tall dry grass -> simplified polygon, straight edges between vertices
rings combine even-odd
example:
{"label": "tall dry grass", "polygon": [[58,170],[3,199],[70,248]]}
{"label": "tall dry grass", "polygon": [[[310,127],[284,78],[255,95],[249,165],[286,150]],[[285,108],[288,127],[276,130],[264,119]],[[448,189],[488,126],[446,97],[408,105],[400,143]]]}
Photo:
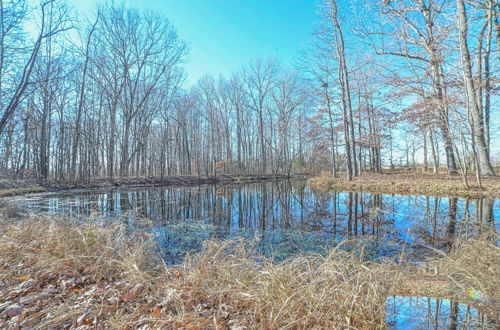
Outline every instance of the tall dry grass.
{"label": "tall dry grass", "polygon": [[[97,328],[215,328],[219,329],[336,328],[377,329],[385,327],[384,300],[403,286],[410,272],[409,268],[391,262],[368,262],[359,260],[355,255],[336,248],[326,256],[302,256],[278,263],[253,255],[244,245],[237,242],[208,242],[202,253],[187,258],[183,265],[168,267],[163,264],[151,237],[146,234],[130,234],[120,225],[101,225],[95,222],[80,224],[41,216],[24,221],[15,222],[3,220],[0,226],[0,321],[0,327],[19,326],[47,328],[89,326]],[[473,265],[476,257],[469,257],[466,272],[457,265],[467,258],[462,253],[445,257],[452,260],[454,279],[468,285],[474,285],[496,299],[498,288],[491,280],[490,270],[476,272],[468,278],[469,267],[483,267],[484,259],[477,259],[482,265]],[[478,249],[488,251],[490,261],[498,266],[500,259],[498,253],[489,242]],[[477,250],[467,245],[462,251]]]}
{"label": "tall dry grass", "polygon": [[452,291],[458,293],[466,293],[468,299],[473,301],[493,318],[498,320],[500,311],[500,248],[497,244],[499,236],[493,233],[485,233],[479,238],[472,240],[467,240],[463,239],[456,242],[451,251],[447,254],[441,253],[441,258],[436,260],[442,273],[446,274],[451,286],[453,287]]}

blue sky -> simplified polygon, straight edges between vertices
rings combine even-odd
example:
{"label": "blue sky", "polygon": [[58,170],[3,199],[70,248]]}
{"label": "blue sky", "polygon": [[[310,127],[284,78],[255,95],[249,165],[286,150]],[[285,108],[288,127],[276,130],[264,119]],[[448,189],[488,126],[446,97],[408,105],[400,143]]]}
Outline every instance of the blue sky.
{"label": "blue sky", "polygon": [[[318,21],[317,8],[318,0],[124,0],[125,4],[141,9],[150,9],[165,15],[176,28],[181,39],[188,43],[191,51],[184,66],[187,72],[186,87],[192,85],[204,74],[223,75],[228,76],[256,57],[275,57],[286,64],[293,64],[298,52],[310,43],[313,32]],[[339,13],[347,29],[343,33],[350,35],[350,24],[360,24],[366,17],[362,10],[370,10],[369,6],[357,8],[353,11],[349,0],[340,0],[339,3],[346,9]],[[67,0],[83,18],[95,12],[96,3],[104,0]],[[498,124],[499,117],[493,110],[492,117],[492,155],[498,157],[500,148],[495,137],[499,135]],[[359,49],[363,47],[356,38],[346,38],[347,47],[352,47],[350,55],[365,56]],[[498,104],[495,97],[492,104]],[[117,4],[122,0],[115,0]]]}
{"label": "blue sky", "polygon": [[[298,52],[310,39],[317,20],[317,0],[131,0],[124,2],[136,8],[147,8],[164,14],[177,29],[180,38],[190,45],[190,53],[185,67],[188,75],[187,85],[194,83],[204,74],[208,73],[216,75],[221,73],[227,76],[257,56],[264,57],[274,56],[286,63],[292,63]],[[83,16],[93,13],[97,0],[68,0]]]}

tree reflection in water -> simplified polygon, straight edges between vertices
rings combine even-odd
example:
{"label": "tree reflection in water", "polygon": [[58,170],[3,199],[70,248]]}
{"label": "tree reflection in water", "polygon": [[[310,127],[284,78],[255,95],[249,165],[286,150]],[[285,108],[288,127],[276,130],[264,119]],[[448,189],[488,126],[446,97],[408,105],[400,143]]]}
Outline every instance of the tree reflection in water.
{"label": "tree reflection in water", "polygon": [[386,320],[389,329],[470,329],[496,329],[495,325],[486,315],[479,312],[473,307],[450,300],[425,297],[389,297],[386,301]]}
{"label": "tree reflection in water", "polygon": [[440,249],[449,249],[455,237],[470,237],[490,229],[497,230],[500,201],[489,198],[474,200],[420,196],[405,196],[331,191],[327,192],[315,191],[300,181],[279,181],[272,182],[222,186],[212,185],[176,188],[139,188],[109,192],[88,192],[66,195],[44,195],[26,200],[26,205],[29,209],[68,213],[77,216],[97,215],[109,218],[121,218],[133,228],[139,228],[141,218],[150,219],[161,247],[171,258],[171,262],[179,262],[187,251],[200,249],[204,240],[210,238],[225,239],[241,236],[253,241],[257,250],[280,259],[302,251],[316,252],[320,253],[347,237],[354,237],[365,244],[365,256],[394,255],[404,246],[412,258],[420,258],[429,251],[428,246]]}

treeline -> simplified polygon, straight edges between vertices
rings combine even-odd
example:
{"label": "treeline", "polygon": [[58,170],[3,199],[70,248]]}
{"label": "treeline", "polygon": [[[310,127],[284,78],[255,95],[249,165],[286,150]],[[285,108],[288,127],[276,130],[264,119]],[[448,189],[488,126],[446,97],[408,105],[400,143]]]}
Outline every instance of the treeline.
{"label": "treeline", "polygon": [[[470,2],[445,0],[437,1],[373,2],[368,10],[376,19],[385,21],[383,29],[376,24],[348,24],[345,16],[352,8],[340,8],[334,0],[323,1],[320,26],[310,47],[303,52],[293,68],[284,66],[276,59],[256,59],[228,77],[203,76],[193,87],[186,89],[183,65],[189,50],[167,18],[156,13],[112,5],[99,5],[91,22],[78,22],[63,0],[43,0],[31,8],[25,0],[1,1],[0,78],[0,165],[2,173],[10,177],[83,181],[96,178],[161,177],[172,175],[213,175],[219,173],[282,173],[329,170],[336,177],[343,171],[350,178],[366,171],[381,172],[383,166],[393,166],[418,162],[438,171],[441,153],[445,155],[448,172],[475,170],[479,174],[494,174],[490,158],[491,133],[491,109],[498,95],[498,51],[494,46],[499,44],[498,5],[490,0]],[[365,40],[362,54],[350,44]]]}

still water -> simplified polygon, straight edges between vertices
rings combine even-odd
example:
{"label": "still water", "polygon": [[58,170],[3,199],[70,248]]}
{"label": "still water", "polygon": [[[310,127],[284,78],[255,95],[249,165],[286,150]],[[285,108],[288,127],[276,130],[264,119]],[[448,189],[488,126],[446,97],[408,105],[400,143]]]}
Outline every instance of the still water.
{"label": "still water", "polygon": [[147,230],[154,233],[166,261],[172,264],[181,262],[186,253],[199,251],[206,239],[223,239],[243,237],[253,244],[257,252],[281,260],[297,253],[323,253],[347,237],[352,237],[364,247],[363,254],[368,257],[391,256],[403,251],[412,259],[419,259],[431,252],[427,247],[447,249],[456,237],[471,237],[487,230],[499,230],[500,201],[491,199],[470,200],[421,196],[408,196],[339,192],[334,191],[324,192],[311,189],[302,181],[279,181],[270,182],[220,186],[212,185],[174,188],[150,187],[133,188],[108,191],[84,191],[65,194],[32,196],[23,201],[25,207],[36,212],[45,211],[69,214],[78,218],[90,215],[123,221],[133,230]]}
{"label": "still water", "polygon": [[496,324],[485,315],[481,313],[473,307],[454,301],[447,299],[441,299],[425,297],[389,297],[386,301],[386,321],[389,329],[410,329],[414,330],[423,329],[489,329],[496,329]]}

